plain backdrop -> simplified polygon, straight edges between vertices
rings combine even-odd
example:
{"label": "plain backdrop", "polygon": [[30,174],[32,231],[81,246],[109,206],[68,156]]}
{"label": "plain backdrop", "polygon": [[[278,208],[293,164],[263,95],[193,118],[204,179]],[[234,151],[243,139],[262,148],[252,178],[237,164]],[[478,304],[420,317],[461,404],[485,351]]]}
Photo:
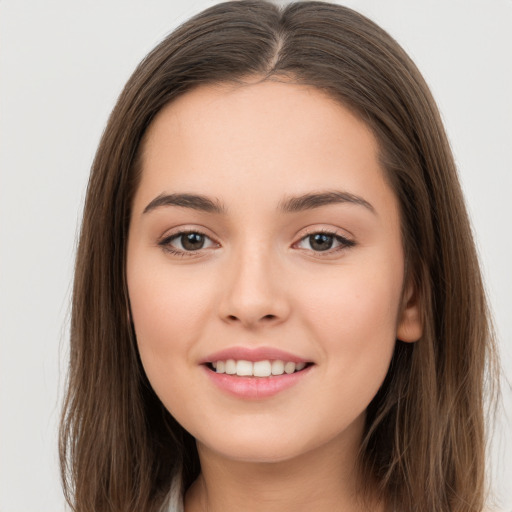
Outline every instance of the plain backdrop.
{"label": "plain backdrop", "polygon": [[[107,118],[122,87],[141,58],[171,30],[193,14],[217,2],[205,0],[120,0],[72,2],[68,0],[0,0],[0,408],[0,512],[60,512],[66,510],[60,486],[56,438],[66,368],[69,304],[74,254],[89,168]],[[512,336],[512,268],[512,0],[351,0],[343,3],[364,13],[389,31],[407,50],[425,76],[439,104],[455,154],[474,227],[498,331],[504,369],[503,404],[491,450],[492,479],[501,510],[512,512]]]}

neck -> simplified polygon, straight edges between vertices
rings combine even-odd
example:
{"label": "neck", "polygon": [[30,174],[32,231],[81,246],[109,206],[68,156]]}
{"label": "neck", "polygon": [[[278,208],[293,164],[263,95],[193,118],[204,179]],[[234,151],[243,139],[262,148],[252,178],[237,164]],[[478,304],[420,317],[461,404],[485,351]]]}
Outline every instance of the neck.
{"label": "neck", "polygon": [[358,443],[348,442],[346,437],[335,439],[319,448],[284,461],[274,462],[251,462],[229,459],[203,445],[199,441],[197,445],[201,464],[201,474],[187,492],[185,502],[185,512],[254,512],[264,510],[268,512],[303,512],[314,510],[318,512],[341,510],[345,512],[378,511],[385,510],[374,500],[368,500],[363,503],[358,497],[358,474],[356,468]]}

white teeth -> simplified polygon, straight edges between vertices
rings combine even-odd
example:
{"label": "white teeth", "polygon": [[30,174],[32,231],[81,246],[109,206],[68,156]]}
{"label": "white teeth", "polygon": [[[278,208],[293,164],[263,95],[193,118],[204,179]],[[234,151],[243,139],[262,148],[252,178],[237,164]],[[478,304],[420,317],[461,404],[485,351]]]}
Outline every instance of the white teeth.
{"label": "white teeth", "polygon": [[270,361],[266,360],[262,361],[259,361],[254,363],[253,374],[254,376],[259,377],[267,377],[271,375],[271,365]]}
{"label": "white teeth", "polygon": [[239,360],[236,364],[236,374],[239,376],[252,376],[253,374],[253,363],[248,361],[243,360]]}
{"label": "white teeth", "polygon": [[264,377],[284,375],[284,373],[289,374],[302,370],[306,367],[306,363],[285,362],[281,360],[265,360],[253,362],[245,360],[238,360],[228,359],[230,360],[211,362],[212,366],[217,373],[225,373],[230,375]]}
{"label": "white teeth", "polygon": [[296,365],[292,362],[287,362],[284,366],[284,370],[287,374],[291,374],[294,373]]}
{"label": "white teeth", "polygon": [[236,361],[232,359],[230,359],[225,362],[225,373],[230,374],[232,375],[236,373]]}
{"label": "white teeth", "polygon": [[272,361],[271,370],[272,375],[282,375],[284,372],[284,362],[280,360],[274,360],[276,361]]}

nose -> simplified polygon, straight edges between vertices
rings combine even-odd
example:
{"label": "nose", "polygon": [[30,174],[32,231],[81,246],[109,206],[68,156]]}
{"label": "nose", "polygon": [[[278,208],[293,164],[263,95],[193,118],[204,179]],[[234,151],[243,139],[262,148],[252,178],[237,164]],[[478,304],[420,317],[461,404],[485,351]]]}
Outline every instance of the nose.
{"label": "nose", "polygon": [[232,260],[226,263],[226,267],[222,281],[222,293],[219,305],[219,314],[223,321],[233,324],[238,324],[246,328],[253,329],[265,325],[276,325],[286,320],[290,313],[290,301],[287,293],[288,283],[278,263],[267,250],[252,247],[232,254]]}

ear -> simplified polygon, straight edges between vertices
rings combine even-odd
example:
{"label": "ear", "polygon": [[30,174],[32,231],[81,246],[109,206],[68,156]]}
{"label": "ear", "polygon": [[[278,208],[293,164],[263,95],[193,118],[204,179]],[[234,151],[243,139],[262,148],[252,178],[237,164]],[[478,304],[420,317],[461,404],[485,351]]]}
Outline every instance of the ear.
{"label": "ear", "polygon": [[402,304],[398,319],[396,338],[404,342],[415,342],[419,340],[423,334],[423,318],[420,302],[416,288],[411,284],[407,286],[407,287],[403,296]]}

